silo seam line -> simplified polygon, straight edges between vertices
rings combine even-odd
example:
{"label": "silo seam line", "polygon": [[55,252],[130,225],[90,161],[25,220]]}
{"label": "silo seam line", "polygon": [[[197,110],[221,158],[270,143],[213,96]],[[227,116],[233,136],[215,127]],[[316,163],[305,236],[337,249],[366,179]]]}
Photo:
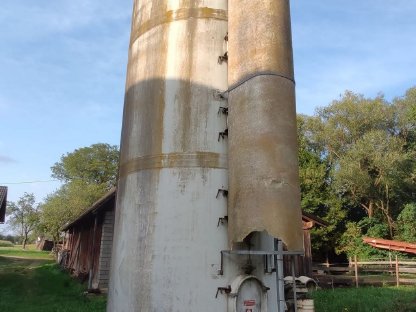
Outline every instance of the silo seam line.
{"label": "silo seam line", "polygon": [[123,163],[121,163],[119,176],[124,177],[131,173],[143,170],[170,168],[201,168],[224,169],[228,169],[227,156],[228,155],[210,152],[197,152],[193,153],[168,153],[164,154],[143,156],[134,158]]}
{"label": "silo seam line", "polygon": [[283,78],[287,80],[288,80],[294,84],[296,84],[295,80],[294,79],[277,72],[272,72],[266,71],[264,72],[258,72],[247,76],[238,82],[234,84],[227,90],[222,93],[222,95],[229,93],[236,89],[247,82],[257,77],[262,76],[273,76]]}
{"label": "silo seam line", "polygon": [[205,7],[201,8],[184,8],[176,10],[172,10],[144,22],[135,30],[133,30],[130,43],[130,46],[141,36],[149,31],[154,28],[161,25],[177,21],[191,19],[191,18],[202,19],[214,19],[224,21],[228,21],[228,14],[226,10]]}

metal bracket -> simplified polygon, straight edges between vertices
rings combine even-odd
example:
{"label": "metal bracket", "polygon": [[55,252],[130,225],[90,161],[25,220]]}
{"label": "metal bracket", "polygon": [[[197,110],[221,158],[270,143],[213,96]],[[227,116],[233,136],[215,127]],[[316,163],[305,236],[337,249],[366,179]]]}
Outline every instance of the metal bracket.
{"label": "metal bracket", "polygon": [[218,287],[217,290],[215,297],[216,298],[217,298],[219,293],[224,294],[224,293],[227,294],[231,293],[231,286],[229,285],[226,287]]}
{"label": "metal bracket", "polygon": [[219,107],[218,114],[223,113],[221,114],[228,115],[228,107]]}
{"label": "metal bracket", "polygon": [[223,62],[227,62],[228,60],[228,52],[225,52],[224,55],[220,55],[218,58],[218,64],[222,64]]}
{"label": "metal bracket", "polygon": [[218,271],[218,275],[223,275],[224,273],[224,269],[223,271],[224,265],[224,254],[245,255],[261,255],[265,256],[270,255],[287,255],[291,256],[300,255],[304,256],[304,252],[302,251],[269,251],[247,250],[223,250],[221,251],[220,252],[220,268]]}
{"label": "metal bracket", "polygon": [[228,129],[227,127],[224,131],[220,132],[219,131],[218,139],[218,143],[220,140],[220,138],[225,139],[225,136],[228,136]]}
{"label": "metal bracket", "polygon": [[228,222],[228,216],[223,216],[225,217],[220,217],[218,220],[217,226],[218,228],[220,224],[224,224],[224,223]]}
{"label": "metal bracket", "polygon": [[220,193],[222,193],[223,197],[227,197],[228,195],[228,190],[224,189],[218,189],[218,191],[216,197],[217,199]]}
{"label": "metal bracket", "polygon": [[269,264],[269,256],[271,255],[266,255],[262,256],[264,257],[264,273],[268,273],[270,274],[276,272],[276,268],[275,267],[271,267]]}
{"label": "metal bracket", "polygon": [[214,99],[218,100],[219,101],[224,101],[228,99],[228,92],[226,91],[214,90]]}

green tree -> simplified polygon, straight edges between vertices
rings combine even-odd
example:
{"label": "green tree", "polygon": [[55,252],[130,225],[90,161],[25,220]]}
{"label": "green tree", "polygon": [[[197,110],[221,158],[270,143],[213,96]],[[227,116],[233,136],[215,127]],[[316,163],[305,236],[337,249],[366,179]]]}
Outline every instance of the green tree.
{"label": "green tree", "polygon": [[415,151],[416,147],[416,86],[407,90],[405,96],[401,97],[398,97],[393,100],[393,104],[395,108],[397,119],[399,135],[406,141],[408,151]]}
{"label": "green tree", "polygon": [[41,228],[44,233],[54,239],[55,243],[59,240],[62,227],[80,215],[97,200],[101,197],[112,187],[116,185],[119,153],[117,147],[108,144],[98,143],[90,146],[77,149],[72,152],[62,156],[60,162],[58,162],[51,168],[52,172],[52,177],[56,178],[64,182],[63,186],[55,192],[49,195],[42,205]]}
{"label": "green tree", "polygon": [[380,95],[373,99],[364,97],[347,91],[342,98],[325,107],[318,110],[312,128],[312,140],[324,150],[323,155],[330,161],[334,188],[337,194],[349,202],[349,206],[353,209],[358,208],[363,209],[368,217],[376,217],[388,223],[391,237],[394,230],[394,220],[404,203],[412,199],[414,192],[408,192],[413,186],[412,176],[413,168],[413,156],[406,147],[407,142],[399,130],[397,105],[391,105]]}
{"label": "green tree", "polygon": [[40,215],[39,206],[36,202],[35,198],[33,194],[24,193],[24,195],[19,198],[17,202],[8,202],[7,212],[9,217],[8,224],[14,229],[18,231],[21,237],[22,241],[23,249],[25,249],[28,240],[28,236],[39,224],[39,217]]}
{"label": "green tree", "polygon": [[416,242],[416,203],[411,203],[406,205],[405,205],[403,209],[400,213],[397,219],[397,234],[396,239],[402,240],[413,243]]}
{"label": "green tree", "polygon": [[60,180],[66,183],[75,180],[80,180],[88,184],[106,184],[108,188],[116,185],[116,181],[119,156],[119,152],[117,146],[99,143],[90,146],[77,149],[72,152],[62,156],[60,162],[55,163],[55,165],[51,167],[52,173],[52,177]]}
{"label": "green tree", "polygon": [[106,184],[87,184],[79,180],[75,180],[62,186],[59,190],[47,196],[43,204],[41,205],[42,211],[40,222],[41,227],[44,233],[52,238],[55,242],[59,242],[62,227],[77,217],[81,214],[96,201],[106,193]]}
{"label": "green tree", "polygon": [[328,106],[317,109],[314,127],[314,141],[322,146],[330,159],[336,161],[341,158],[361,137],[370,131],[375,130],[385,131],[393,133],[395,130],[395,119],[394,108],[385,101],[384,97],[380,95],[373,99],[357,94],[347,90],[339,100],[335,100]]}
{"label": "green tree", "polygon": [[326,204],[330,191],[328,187],[329,177],[329,164],[321,155],[321,151],[318,146],[314,145],[309,138],[310,133],[309,124],[311,119],[308,116],[300,115],[297,118],[299,154],[299,169],[301,193],[302,194],[301,201],[302,209],[310,213],[318,214],[321,216],[326,212]]}
{"label": "green tree", "polygon": [[[409,161],[408,168],[411,168],[409,179],[413,185],[416,184],[416,166],[415,162],[416,156],[416,86],[406,91],[405,96],[394,99],[393,104],[396,110],[397,120],[398,134],[405,142],[404,148],[410,157]],[[408,193],[415,193],[414,188],[405,190],[404,191]]]}
{"label": "green tree", "polygon": [[391,236],[393,236],[394,223],[394,219],[397,215],[403,203],[409,196],[403,191],[412,186],[409,177],[409,169],[408,164],[410,159],[408,154],[404,149],[404,142],[401,138],[391,135],[384,131],[378,130],[373,130],[366,133],[351,146],[349,150],[345,152],[339,160],[339,167],[335,172],[335,186],[339,192],[364,209],[368,217],[380,217],[385,219],[389,226]]}
{"label": "green tree", "polygon": [[389,252],[374,248],[363,242],[362,236],[386,238],[389,234],[388,225],[379,223],[375,218],[364,218],[358,222],[348,222],[345,229],[340,238],[336,249],[337,253],[344,253],[351,258],[355,256],[362,260],[369,259],[376,257],[387,257]]}
{"label": "green tree", "polygon": [[326,156],[323,149],[313,141],[314,129],[314,117],[299,115],[297,119],[299,150],[299,163],[301,198],[301,206],[302,210],[313,214],[321,218],[327,222],[329,226],[313,228],[311,232],[313,254],[325,255],[334,250],[342,232],[346,216],[346,212],[343,206],[342,199],[338,197],[332,188],[331,163]]}

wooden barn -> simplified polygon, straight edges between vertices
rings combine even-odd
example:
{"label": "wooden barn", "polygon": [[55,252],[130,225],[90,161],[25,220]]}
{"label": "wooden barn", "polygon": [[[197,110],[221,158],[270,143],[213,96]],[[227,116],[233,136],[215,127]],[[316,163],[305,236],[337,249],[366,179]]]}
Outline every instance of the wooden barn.
{"label": "wooden barn", "polygon": [[108,288],[108,284],[113,237],[114,221],[114,213],[116,190],[114,188],[96,202],[79,217],[64,227],[65,237],[62,250],[57,260],[75,276],[82,280],[88,280],[88,288],[90,291],[95,290],[106,291]]}
{"label": "wooden barn", "polygon": [[50,251],[52,250],[54,246],[54,242],[43,237],[43,238],[38,237],[37,241],[36,242],[36,247],[38,250],[45,251]]}
{"label": "wooden barn", "polygon": [[[305,256],[296,256],[292,258],[295,263],[295,276],[305,276],[312,277],[313,270],[312,269],[312,259],[311,238],[310,231],[315,225],[322,226],[327,226],[327,223],[321,219],[313,215],[303,211],[302,214],[302,219],[303,231]],[[289,256],[284,256],[284,268],[285,276],[291,275],[291,264]]]}

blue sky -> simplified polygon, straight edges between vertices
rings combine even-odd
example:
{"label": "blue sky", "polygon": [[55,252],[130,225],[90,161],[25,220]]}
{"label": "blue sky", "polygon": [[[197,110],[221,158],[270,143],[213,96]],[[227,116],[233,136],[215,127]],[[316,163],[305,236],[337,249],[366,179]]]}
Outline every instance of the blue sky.
{"label": "blue sky", "polygon": [[[50,167],[64,154],[77,148],[101,142],[119,145],[132,4],[132,0],[1,0],[0,16],[0,184],[50,180]],[[388,99],[403,95],[405,90],[416,84],[416,0],[292,0],[292,23],[297,89],[297,112],[311,115],[317,106],[324,106],[340,96],[346,89],[372,97],[382,91]],[[9,200],[15,201],[25,192],[33,192],[39,202],[60,185],[56,181],[43,183],[9,184]]]}

